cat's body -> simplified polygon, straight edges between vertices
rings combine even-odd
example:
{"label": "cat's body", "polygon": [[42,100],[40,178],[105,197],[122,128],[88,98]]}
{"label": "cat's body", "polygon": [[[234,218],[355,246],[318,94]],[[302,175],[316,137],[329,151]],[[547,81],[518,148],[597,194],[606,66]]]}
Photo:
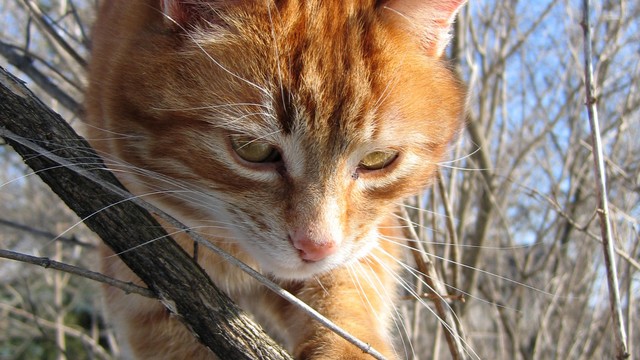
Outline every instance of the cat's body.
{"label": "cat's body", "polygon": [[[87,108],[90,139],[122,181],[133,193],[144,196],[213,242],[270,277],[328,317],[390,358],[401,356],[392,347],[390,328],[402,232],[393,212],[403,198],[416,193],[429,183],[451,140],[460,129],[464,103],[463,87],[441,59],[451,20],[464,1],[245,1],[111,0],[103,3],[95,29]],[[238,303],[252,314],[298,358],[357,359],[367,355],[306,317],[233,266],[201,248],[197,263]],[[177,320],[170,318],[160,303],[107,288],[106,302],[118,330],[136,357],[152,359],[173,358],[200,359],[213,357]],[[116,257],[106,258],[103,268],[107,274],[125,280],[138,280]],[[190,252],[194,244],[182,233],[175,238]]]}

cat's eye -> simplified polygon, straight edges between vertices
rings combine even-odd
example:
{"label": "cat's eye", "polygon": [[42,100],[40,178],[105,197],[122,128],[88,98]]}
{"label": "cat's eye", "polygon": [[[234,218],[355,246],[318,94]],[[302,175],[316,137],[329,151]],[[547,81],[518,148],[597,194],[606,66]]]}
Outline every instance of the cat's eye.
{"label": "cat's eye", "polygon": [[369,153],[362,158],[359,164],[359,168],[366,170],[379,170],[384,168],[393,163],[398,156],[398,152],[393,150],[382,150],[380,151],[374,151]]}
{"label": "cat's eye", "polygon": [[277,148],[270,144],[264,141],[242,135],[233,135],[231,138],[231,144],[233,149],[239,157],[246,161],[253,163],[266,163],[277,162],[281,160],[281,155]]}

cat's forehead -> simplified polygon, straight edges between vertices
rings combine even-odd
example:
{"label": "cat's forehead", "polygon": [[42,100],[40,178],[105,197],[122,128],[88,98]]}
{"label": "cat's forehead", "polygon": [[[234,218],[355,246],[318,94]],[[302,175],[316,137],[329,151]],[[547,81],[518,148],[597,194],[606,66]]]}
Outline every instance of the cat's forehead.
{"label": "cat's forehead", "polygon": [[262,42],[265,52],[262,78],[268,83],[264,86],[270,90],[265,101],[274,113],[268,119],[277,121],[278,128],[285,134],[296,134],[329,140],[364,141],[375,137],[381,126],[381,106],[390,87],[395,86],[392,79],[385,75],[391,65],[383,53],[382,34],[375,32],[376,24],[374,6],[365,2],[342,2],[336,7],[312,7],[309,2],[298,6],[294,13],[285,13],[291,9],[280,9],[281,13],[271,16],[266,30],[271,29],[270,35]]}

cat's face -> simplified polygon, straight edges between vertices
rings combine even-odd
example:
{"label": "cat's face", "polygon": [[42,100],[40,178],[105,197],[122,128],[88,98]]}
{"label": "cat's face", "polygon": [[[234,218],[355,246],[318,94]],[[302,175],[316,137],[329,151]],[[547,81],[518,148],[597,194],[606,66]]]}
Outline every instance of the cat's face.
{"label": "cat's face", "polygon": [[340,1],[321,7],[313,2],[238,2],[206,12],[189,12],[189,6],[166,0],[144,24],[135,24],[137,36],[121,39],[104,79],[103,126],[112,133],[107,152],[139,169],[121,177],[138,193],[160,191],[166,193],[155,200],[198,231],[220,235],[226,241],[235,242],[254,257],[265,271],[282,278],[305,278],[363,256],[379,241],[377,226],[404,197],[416,193],[428,184],[448,145],[461,126],[464,94],[460,84],[431,48],[407,26],[406,18],[380,4]]}

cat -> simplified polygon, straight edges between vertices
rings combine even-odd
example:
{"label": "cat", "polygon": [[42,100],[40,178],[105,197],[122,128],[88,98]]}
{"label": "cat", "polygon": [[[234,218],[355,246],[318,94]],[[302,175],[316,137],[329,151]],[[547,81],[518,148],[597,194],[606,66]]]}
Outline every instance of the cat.
{"label": "cat", "polygon": [[[401,227],[394,213],[403,199],[417,193],[430,184],[450,142],[462,131],[465,106],[465,87],[443,58],[453,20],[466,0],[353,0],[349,1],[293,0],[103,0],[94,27],[86,106],[89,139],[126,187],[174,216],[207,239],[273,279],[314,308],[392,360],[404,355],[394,347],[391,326],[399,259],[403,251]],[[209,251],[199,249],[197,259],[213,281],[249,312],[298,359],[358,359],[370,356],[315,322]],[[170,317],[159,302],[106,288],[105,306],[129,356],[142,359],[215,359],[214,355],[194,338],[180,322]],[[108,275],[129,281],[140,282],[128,268],[105,248],[102,269]],[[184,233],[173,236],[189,252],[193,251],[192,241]]]}

